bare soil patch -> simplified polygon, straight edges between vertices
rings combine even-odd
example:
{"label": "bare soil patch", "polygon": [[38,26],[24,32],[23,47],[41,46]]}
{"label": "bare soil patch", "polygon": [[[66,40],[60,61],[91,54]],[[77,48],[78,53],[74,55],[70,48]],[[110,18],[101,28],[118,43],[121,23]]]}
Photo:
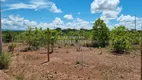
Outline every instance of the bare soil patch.
{"label": "bare soil patch", "polygon": [[[65,48],[59,48],[54,51],[54,53],[50,54],[50,62],[47,62],[47,50],[43,48],[39,50],[35,51],[21,52],[21,50],[26,46],[20,45],[19,45],[14,52],[12,59],[12,62],[8,70],[0,70],[0,80],[140,80],[141,74],[141,56],[139,51],[132,52],[131,54],[125,55],[127,54],[120,55],[116,55],[110,54],[110,52],[108,49],[104,48],[102,50],[103,53],[100,55],[101,50],[97,48],[93,48],[81,47],[82,51],[78,52],[75,47]],[[5,43],[4,48],[4,50],[7,51],[7,47]]]}

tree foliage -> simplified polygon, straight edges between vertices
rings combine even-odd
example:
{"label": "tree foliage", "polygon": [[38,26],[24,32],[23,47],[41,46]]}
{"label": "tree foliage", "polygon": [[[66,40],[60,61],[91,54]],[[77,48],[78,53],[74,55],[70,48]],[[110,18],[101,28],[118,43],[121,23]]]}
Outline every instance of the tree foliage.
{"label": "tree foliage", "polygon": [[10,31],[5,31],[3,34],[3,41],[7,43],[12,42],[14,38],[14,32]]}
{"label": "tree foliage", "polygon": [[100,47],[98,46],[105,47],[106,46],[109,40],[109,30],[105,23],[104,22],[104,21],[99,18],[99,19],[95,21],[92,32],[92,36],[93,44],[94,47]]}
{"label": "tree foliage", "polygon": [[112,50],[119,53],[123,53],[129,51],[131,48],[132,50],[132,39],[130,38],[130,34],[128,33],[128,29],[125,28],[125,26],[117,26],[119,27],[115,27],[112,31],[110,37],[111,37],[110,42],[111,40],[111,46]]}
{"label": "tree foliage", "polygon": [[25,39],[27,45],[28,43],[28,49],[34,50],[39,49],[39,48],[41,45],[40,39],[41,41],[42,39],[42,29],[39,29],[35,28],[35,29],[31,27],[28,27],[28,29],[25,33],[25,37],[24,35]]}

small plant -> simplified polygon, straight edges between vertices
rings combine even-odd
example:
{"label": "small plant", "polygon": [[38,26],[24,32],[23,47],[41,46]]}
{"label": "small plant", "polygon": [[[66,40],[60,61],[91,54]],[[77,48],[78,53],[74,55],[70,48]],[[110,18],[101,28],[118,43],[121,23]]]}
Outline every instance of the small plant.
{"label": "small plant", "polygon": [[0,55],[0,69],[7,69],[9,65],[11,59],[11,55],[8,53],[2,52]]}
{"label": "small plant", "polygon": [[99,55],[103,54],[102,53],[102,47],[101,46],[99,47],[100,51]]}
{"label": "small plant", "polygon": [[16,46],[16,44],[12,43],[10,43],[8,47],[9,51],[9,52],[13,52]]}
{"label": "small plant", "polygon": [[79,64],[81,63],[78,61],[76,61],[76,65]]}
{"label": "small plant", "polygon": [[32,47],[26,47],[25,49],[24,47],[24,50],[21,51],[26,52],[33,49],[30,48]]}

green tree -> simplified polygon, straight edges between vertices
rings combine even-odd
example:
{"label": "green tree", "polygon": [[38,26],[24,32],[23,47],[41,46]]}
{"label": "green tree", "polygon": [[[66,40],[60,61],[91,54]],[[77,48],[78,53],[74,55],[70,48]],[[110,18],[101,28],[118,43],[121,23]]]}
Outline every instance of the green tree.
{"label": "green tree", "polygon": [[32,37],[34,36],[33,31],[34,30],[30,27],[28,27],[28,29],[25,33],[25,37],[26,43],[27,43],[29,48],[31,48],[32,44]]}
{"label": "green tree", "polygon": [[93,27],[92,31],[92,35],[93,45],[95,47],[105,47],[107,44],[109,40],[109,30],[105,23],[104,22],[104,21],[99,18],[99,19],[96,20]]}
{"label": "green tree", "polygon": [[39,48],[41,45],[41,40],[42,32],[41,34],[42,30],[43,29],[39,29],[35,28],[35,29],[31,27],[28,27],[28,29],[25,33],[25,40],[27,45],[28,43],[28,48],[27,49],[31,50],[35,50],[39,49]]}
{"label": "green tree", "polygon": [[125,28],[125,26],[117,26],[119,27],[115,27],[112,31],[110,35],[111,47],[112,50],[118,53],[122,53],[127,51],[131,49],[132,47],[132,41],[130,37],[129,38],[130,34],[126,32],[128,32],[128,29]]}

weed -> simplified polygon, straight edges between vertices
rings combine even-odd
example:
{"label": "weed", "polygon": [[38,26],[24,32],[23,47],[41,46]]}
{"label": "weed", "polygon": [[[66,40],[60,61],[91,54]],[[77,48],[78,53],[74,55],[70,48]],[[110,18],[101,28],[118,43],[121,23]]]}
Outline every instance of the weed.
{"label": "weed", "polygon": [[8,47],[9,51],[9,52],[13,52],[16,46],[16,44],[12,43],[10,43]]}
{"label": "weed", "polygon": [[7,69],[9,65],[11,58],[11,54],[3,52],[0,54],[0,69]]}

